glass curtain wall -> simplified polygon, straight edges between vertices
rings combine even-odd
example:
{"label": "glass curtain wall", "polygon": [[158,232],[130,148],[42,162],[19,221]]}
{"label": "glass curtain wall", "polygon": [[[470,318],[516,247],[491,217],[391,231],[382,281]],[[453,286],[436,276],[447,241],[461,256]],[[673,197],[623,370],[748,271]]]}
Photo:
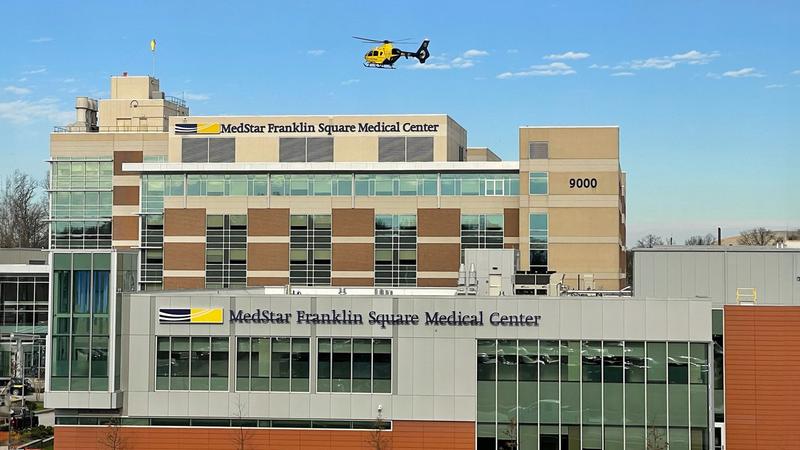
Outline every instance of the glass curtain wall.
{"label": "glass curtain wall", "polygon": [[477,449],[482,450],[494,449],[557,450],[644,449],[660,443],[669,443],[669,450],[707,450],[709,443],[709,366],[708,343],[663,342],[495,340],[479,340],[477,344],[477,374],[478,382],[477,405]]}
{"label": "glass curtain wall", "polygon": [[206,288],[219,288],[242,287],[246,286],[247,278],[247,215],[208,215],[206,230]]}
{"label": "glass curtain wall", "polygon": [[83,158],[70,158],[66,160],[62,159],[51,162],[50,198],[51,202],[50,214],[51,224],[50,228],[51,248],[58,249],[86,249],[111,248],[112,187],[113,163],[111,159]]}
{"label": "glass curtain wall", "polygon": [[109,338],[110,266],[110,254],[90,254],[86,253],[64,254],[54,253],[53,258],[53,321],[51,389],[55,391],[105,391],[109,389],[108,360]]}
{"label": "glass curtain wall", "polygon": [[331,284],[332,254],[332,230],[331,215],[290,215],[290,284],[295,285],[318,286],[327,286]]}
{"label": "glass curtain wall", "polygon": [[417,224],[416,215],[375,215],[375,286],[416,286],[417,251]]}

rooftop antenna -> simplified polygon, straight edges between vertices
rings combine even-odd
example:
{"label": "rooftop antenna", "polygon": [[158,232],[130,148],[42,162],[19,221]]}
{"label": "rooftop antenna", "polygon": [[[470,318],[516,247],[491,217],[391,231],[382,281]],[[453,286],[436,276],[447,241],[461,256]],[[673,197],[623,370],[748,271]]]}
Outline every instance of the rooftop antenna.
{"label": "rooftop antenna", "polygon": [[155,54],[156,46],[156,41],[155,39],[151,39],[150,44],[150,48],[152,56],[152,77],[155,78],[155,70],[156,58]]}

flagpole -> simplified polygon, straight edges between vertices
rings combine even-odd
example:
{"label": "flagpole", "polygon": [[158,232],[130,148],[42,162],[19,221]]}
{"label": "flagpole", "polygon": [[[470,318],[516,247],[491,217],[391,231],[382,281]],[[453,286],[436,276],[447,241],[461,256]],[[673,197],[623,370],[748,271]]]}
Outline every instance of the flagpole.
{"label": "flagpole", "polygon": [[156,56],[155,52],[156,48],[156,41],[157,40],[153,39],[150,41],[150,45],[152,56],[152,77],[155,78],[155,74]]}

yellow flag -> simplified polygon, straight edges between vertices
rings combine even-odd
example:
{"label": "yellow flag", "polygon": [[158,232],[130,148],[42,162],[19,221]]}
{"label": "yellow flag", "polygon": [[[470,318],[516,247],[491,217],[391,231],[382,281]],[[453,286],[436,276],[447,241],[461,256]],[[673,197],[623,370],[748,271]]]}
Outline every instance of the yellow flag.
{"label": "yellow flag", "polygon": [[157,40],[153,39],[150,42],[150,46],[151,52],[154,52],[156,47],[156,41]]}

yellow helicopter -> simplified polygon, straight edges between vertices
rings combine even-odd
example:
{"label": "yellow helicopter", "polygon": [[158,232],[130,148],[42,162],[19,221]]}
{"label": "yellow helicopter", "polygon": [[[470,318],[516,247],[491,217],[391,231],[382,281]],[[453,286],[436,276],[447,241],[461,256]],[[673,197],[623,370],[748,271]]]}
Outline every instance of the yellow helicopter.
{"label": "yellow helicopter", "polygon": [[401,57],[409,58],[410,57],[415,58],[423,65],[430,55],[428,49],[429,39],[423,40],[419,48],[416,52],[405,51],[397,48],[392,45],[403,41],[378,40],[354,36],[352,37],[356,39],[368,43],[376,43],[381,44],[368,51],[364,56],[364,67],[373,68],[394,69],[395,62]]}

